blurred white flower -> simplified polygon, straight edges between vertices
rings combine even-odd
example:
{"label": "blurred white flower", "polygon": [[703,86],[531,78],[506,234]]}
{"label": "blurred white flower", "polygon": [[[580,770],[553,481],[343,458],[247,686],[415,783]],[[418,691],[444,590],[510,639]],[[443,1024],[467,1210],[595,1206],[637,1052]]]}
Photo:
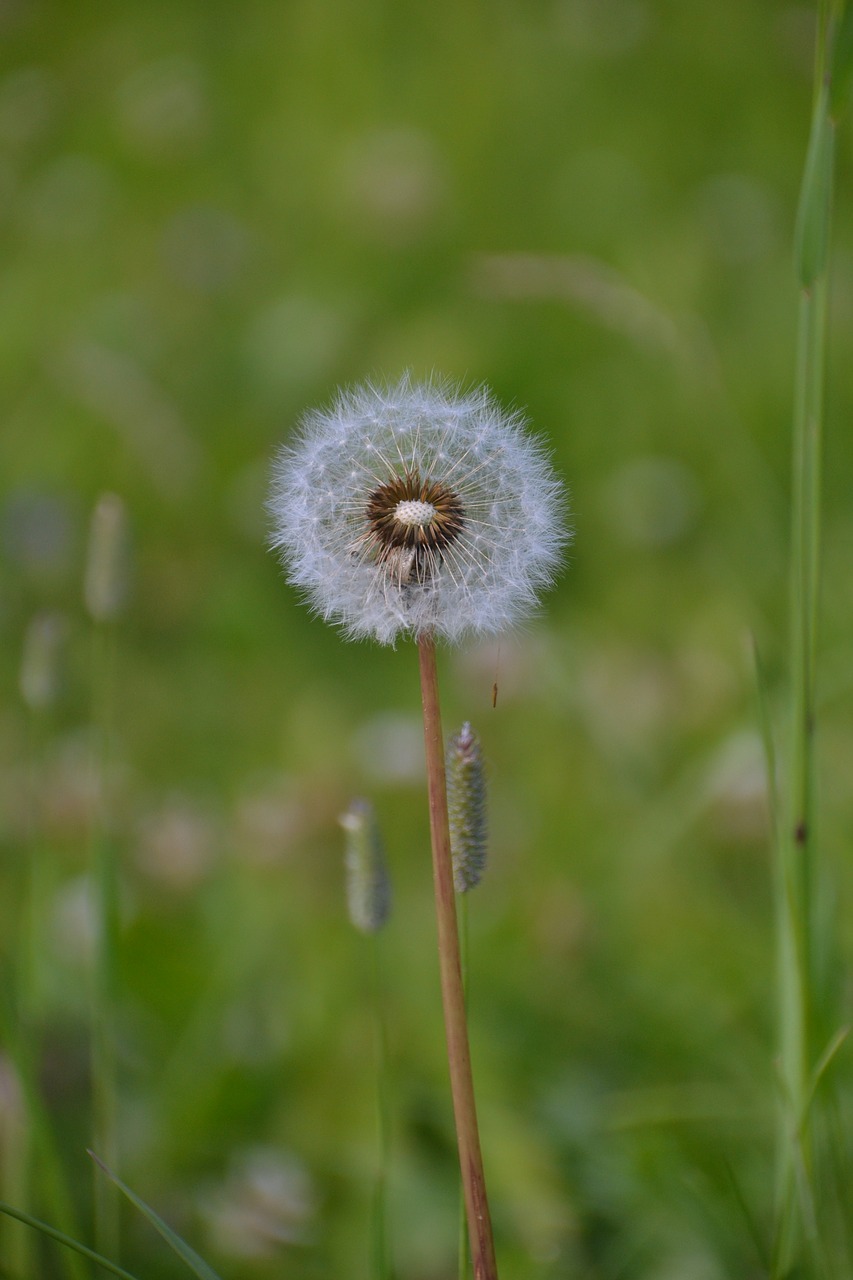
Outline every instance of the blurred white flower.
{"label": "blurred white flower", "polygon": [[276,461],[270,507],[275,523],[273,543],[282,553],[289,578],[324,619],[340,624],[351,637],[371,636],[383,643],[393,643],[398,635],[431,633],[453,642],[470,633],[496,633],[535,609],[540,591],[551,582],[568,536],[564,522],[563,491],[540,444],[526,433],[521,415],[502,412],[484,387],[464,395],[437,381],[417,384],[405,377],[390,387],[363,386],[340,394],[332,409],[308,414],[294,445],[282,449]]}
{"label": "blurred white flower", "polygon": [[255,1261],[275,1257],[283,1246],[307,1243],[316,1209],[316,1194],[308,1173],[295,1155],[268,1147],[256,1147],[235,1156],[227,1177],[218,1187],[209,1189],[202,1197],[202,1214],[208,1221],[213,1246],[232,1257]]}

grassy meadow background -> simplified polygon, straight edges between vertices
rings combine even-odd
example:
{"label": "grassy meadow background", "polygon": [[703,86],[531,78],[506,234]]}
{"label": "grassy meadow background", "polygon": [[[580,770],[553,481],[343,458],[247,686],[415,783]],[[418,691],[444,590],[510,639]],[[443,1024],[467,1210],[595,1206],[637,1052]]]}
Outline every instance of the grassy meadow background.
{"label": "grassy meadow background", "polygon": [[[95,814],[93,636],[82,592],[90,512],[104,491],[123,498],[133,534],[128,602],[116,629],[109,827],[120,864],[117,1031],[122,1176],[230,1280],[365,1280],[376,1142],[369,950],[345,917],[339,813],[356,794],[378,806],[395,886],[394,916],[381,938],[393,1069],[393,1233],[399,1280],[442,1280],[453,1275],[458,1191],[439,998],[415,649],[347,644],[301,607],[266,547],[268,460],[303,412],[351,380],[438,371],[526,409],[570,487],[576,536],[566,571],[535,621],[513,637],[441,653],[447,732],[472,720],[490,767],[491,866],[470,901],[473,1053],[500,1261],[514,1280],[699,1280],[759,1276],[772,1218],[775,1023],[770,841],[749,632],[763,651],[774,725],[784,733],[791,392],[797,297],[790,248],[810,110],[814,12],[775,0],[541,0],[498,4],[361,0],[113,3],[5,0],[0,5],[0,969],[9,1029],[28,990],[27,1038],[84,1237],[91,1240],[88,1012],[93,933],[89,848]],[[850,130],[840,132],[830,355],[821,666],[820,837],[838,901],[840,1005],[849,1007],[853,718],[851,649],[853,230]],[[34,713],[18,681],[26,629],[47,610],[61,632],[56,698]],[[9,1034],[0,1063],[0,1196],[14,1199],[13,1158],[25,1119]],[[142,1218],[125,1217],[122,1262],[149,1280],[187,1275]],[[844,1048],[835,1068],[847,1114],[852,1066]],[[39,1257],[38,1276],[67,1275],[53,1247]],[[52,1217],[38,1177],[31,1208]]]}

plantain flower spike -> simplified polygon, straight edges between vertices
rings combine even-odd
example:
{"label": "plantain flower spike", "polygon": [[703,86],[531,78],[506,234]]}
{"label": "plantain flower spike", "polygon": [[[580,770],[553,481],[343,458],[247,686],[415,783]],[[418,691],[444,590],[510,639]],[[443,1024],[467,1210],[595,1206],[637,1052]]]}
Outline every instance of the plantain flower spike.
{"label": "plantain flower spike", "polygon": [[373,806],[366,799],[355,799],[339,820],[346,837],[345,863],[347,904],[351,921],[356,928],[365,933],[375,933],[384,925],[390,913],[392,894],[382,840]]}
{"label": "plantain flower spike", "polygon": [[464,894],[478,884],[485,868],[487,850],[486,787],[481,745],[478,737],[467,721],[460,731],[449,739],[446,754],[446,766],[450,836],[455,889]]}
{"label": "plantain flower spike", "polygon": [[63,616],[54,612],[44,611],[39,613],[31,620],[26,632],[19,678],[19,687],[23,701],[32,712],[42,712],[53,706],[57,699],[60,685],[62,649],[66,639],[67,627]]}
{"label": "plantain flower spike", "polygon": [[92,513],[84,586],[84,598],[90,617],[96,622],[109,622],[119,615],[125,603],[128,581],[128,523],[125,505],[120,497],[111,493],[105,493],[99,499]]}

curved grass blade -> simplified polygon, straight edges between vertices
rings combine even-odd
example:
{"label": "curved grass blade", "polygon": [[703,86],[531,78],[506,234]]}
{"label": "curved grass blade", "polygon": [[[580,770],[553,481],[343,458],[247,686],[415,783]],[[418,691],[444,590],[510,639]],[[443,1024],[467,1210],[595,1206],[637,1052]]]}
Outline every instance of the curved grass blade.
{"label": "curved grass blade", "polygon": [[833,119],[837,120],[846,107],[853,81],[853,4],[848,3],[838,25],[833,44],[829,110]]}
{"label": "curved grass blade", "polygon": [[200,1280],[221,1280],[221,1278],[199,1255],[168,1226],[163,1219],[108,1168],[93,1151],[88,1150],[88,1154],[105,1175],[125,1196],[149,1222],[187,1266]]}
{"label": "curved grass blade", "polygon": [[25,1224],[81,1255],[122,1280],[138,1280],[134,1275],[71,1237],[22,1211],[16,1209],[0,1200],[0,1212]]}
{"label": "curved grass blade", "polygon": [[834,124],[829,112],[829,91],[825,86],[819,95],[813,115],[795,232],[795,259],[800,286],[809,290],[826,269],[829,249],[829,233],[834,161]]}

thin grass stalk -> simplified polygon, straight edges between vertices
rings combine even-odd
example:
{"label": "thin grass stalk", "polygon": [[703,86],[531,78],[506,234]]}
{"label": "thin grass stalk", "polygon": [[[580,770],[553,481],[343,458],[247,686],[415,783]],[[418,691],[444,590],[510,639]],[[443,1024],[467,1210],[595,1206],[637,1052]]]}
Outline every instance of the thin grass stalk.
{"label": "thin grass stalk", "polygon": [[[115,1040],[115,960],[118,934],[117,869],[110,825],[111,775],[110,753],[112,734],[116,647],[115,624],[107,620],[94,623],[93,652],[94,731],[96,738],[96,789],[98,805],[92,829],[90,860],[94,877],[96,929],[96,948],[92,988],[92,1034],[91,1057],[93,1105],[93,1145],[101,1157],[113,1168],[119,1167],[117,1124],[118,1109]],[[118,1258],[120,1195],[113,1182],[93,1174],[95,1243],[99,1253]]]}
{"label": "thin grass stalk", "polygon": [[829,47],[831,32],[829,3],[822,3],[819,16],[812,123],[798,216],[796,261],[800,291],[793,425],[790,638],[791,713],[786,801],[779,840],[776,878],[781,1084],[778,1186],[778,1231],[773,1276],[787,1275],[805,1246],[811,1253],[815,1235],[815,1165],[812,1075],[815,1053],[815,1013],[818,1006],[815,907],[818,872],[815,816],[816,659],[821,547],[821,477],[828,290],[828,252],[834,152],[834,124],[830,114]]}
{"label": "thin grass stalk", "polygon": [[370,938],[371,959],[372,1003],[374,1012],[377,1085],[378,1166],[374,1191],[373,1212],[373,1273],[377,1280],[392,1280],[393,1273],[389,1240],[388,1183],[390,1164],[390,1073],[379,935],[376,931]]}
{"label": "thin grass stalk", "polygon": [[[40,715],[30,707],[27,718],[27,839],[23,911],[17,963],[17,1022],[30,1044],[36,1037],[38,993],[38,974],[41,966],[38,951],[43,898],[43,851],[40,838],[39,806],[40,766],[42,751]],[[15,1141],[9,1141],[4,1152],[3,1170],[6,1195],[24,1210],[32,1208],[32,1121],[29,1092],[26,1082],[22,1036],[14,1046],[12,1038],[5,1038],[20,1086],[21,1126]],[[34,1242],[31,1232],[20,1223],[10,1219],[3,1234],[7,1238],[8,1260],[12,1274],[24,1280],[34,1276]]]}
{"label": "thin grass stalk", "polygon": [[462,975],[449,830],[445,769],[445,750],[441,723],[434,638],[425,633],[419,637],[418,643],[427,771],[440,972],[451,1088],[473,1268],[475,1280],[497,1280],[497,1270],[477,1121]]}
{"label": "thin grass stalk", "polygon": [[[0,1034],[6,1044],[20,1082],[26,1119],[30,1127],[30,1147],[38,1173],[38,1187],[46,1204],[65,1235],[76,1238],[80,1230],[50,1121],[38,1090],[31,1044],[9,1000],[0,999]],[[70,1254],[59,1259],[64,1274],[71,1280],[86,1280],[89,1274],[77,1256]],[[18,1217],[19,1222],[29,1221],[24,1217]],[[24,1213],[21,1204],[17,1203],[18,1210]]]}
{"label": "thin grass stalk", "polygon": [[125,1280],[138,1280],[135,1276],[117,1265],[110,1259],[97,1253],[80,1242],[48,1224],[35,1218],[0,1200],[0,1213],[18,1221],[37,1231],[44,1236],[54,1240],[88,1260],[94,1263],[100,1268]]}
{"label": "thin grass stalk", "polygon": [[[27,707],[27,838],[24,895],[15,989],[0,1007],[1,1038],[12,1063],[20,1089],[21,1134],[4,1154],[7,1174],[7,1196],[24,1213],[41,1199],[66,1234],[73,1235],[77,1229],[72,1201],[37,1083],[38,1040],[43,998],[44,945],[43,928],[49,881],[48,851],[44,846],[41,795],[43,784],[43,761],[51,727],[50,713],[56,690],[56,649],[59,620],[45,615],[32,624],[26,643],[21,678],[21,692]],[[16,1227],[5,1260],[18,1280],[38,1280],[41,1274],[36,1257],[36,1241],[29,1229],[9,1217],[9,1226]],[[79,1257],[71,1253],[59,1259],[62,1272],[73,1280],[82,1280],[84,1269]]]}

